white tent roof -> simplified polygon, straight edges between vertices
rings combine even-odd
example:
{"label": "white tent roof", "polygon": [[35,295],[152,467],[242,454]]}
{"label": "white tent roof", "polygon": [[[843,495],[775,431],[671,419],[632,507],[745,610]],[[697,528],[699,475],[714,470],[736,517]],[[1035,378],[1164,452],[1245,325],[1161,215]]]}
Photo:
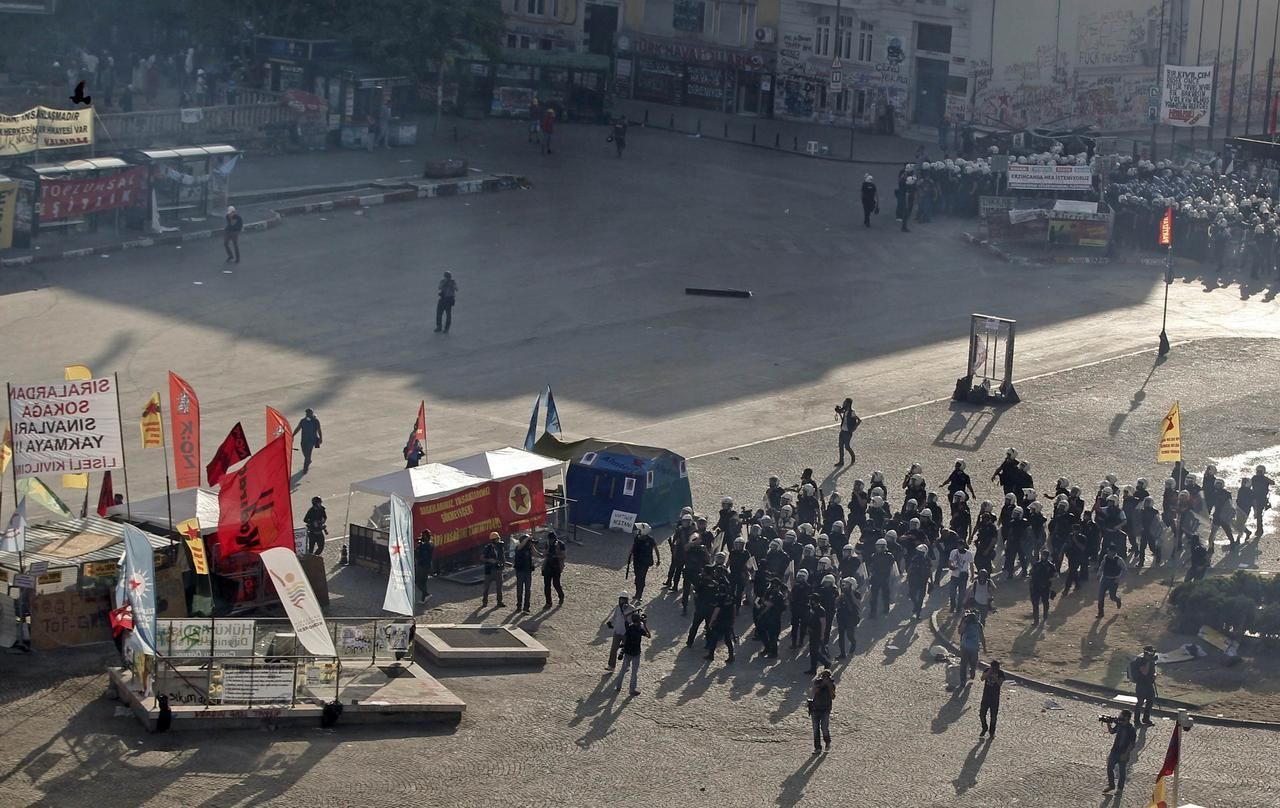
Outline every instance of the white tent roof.
{"label": "white tent roof", "polygon": [[448,465],[466,473],[492,480],[503,480],[536,471],[543,471],[544,477],[559,474],[563,461],[511,447],[505,447],[498,450],[484,452],[452,461]]}
{"label": "white tent roof", "polygon": [[387,498],[392,494],[396,494],[407,502],[412,502],[440,497],[489,482],[486,478],[476,476],[444,464],[430,463],[410,469],[404,469],[351,484],[351,490]]}
{"label": "white tent roof", "polygon": [[[198,518],[202,535],[207,535],[217,531],[219,512],[218,493],[207,488],[191,488],[173,492],[171,497],[173,522],[175,526],[182,521],[192,518]],[[129,503],[127,518],[125,505],[114,506],[108,509],[108,515],[165,529],[169,529],[169,505],[164,495]]]}

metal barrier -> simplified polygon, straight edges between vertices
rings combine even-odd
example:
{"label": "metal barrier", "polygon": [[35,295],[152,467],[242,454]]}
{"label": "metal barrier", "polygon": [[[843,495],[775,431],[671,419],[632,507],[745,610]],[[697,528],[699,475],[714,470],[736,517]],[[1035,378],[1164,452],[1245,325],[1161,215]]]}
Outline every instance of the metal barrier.
{"label": "metal barrier", "polygon": [[312,655],[301,645],[286,618],[214,619],[175,619],[158,621],[154,693],[167,696],[171,704],[196,704],[204,706],[321,703],[339,700],[343,670],[360,670],[394,662],[413,664],[415,626],[411,618],[335,618],[327,621],[337,654],[333,657]]}
{"label": "metal barrier", "polygon": [[194,143],[221,142],[229,132],[255,133],[267,125],[293,122],[298,116],[295,112],[280,103],[249,103],[199,108],[200,120],[183,123],[183,110],[171,109],[126,113],[101,114],[97,116],[97,144],[100,149],[119,149],[149,146],[165,140],[173,140],[183,145]]}

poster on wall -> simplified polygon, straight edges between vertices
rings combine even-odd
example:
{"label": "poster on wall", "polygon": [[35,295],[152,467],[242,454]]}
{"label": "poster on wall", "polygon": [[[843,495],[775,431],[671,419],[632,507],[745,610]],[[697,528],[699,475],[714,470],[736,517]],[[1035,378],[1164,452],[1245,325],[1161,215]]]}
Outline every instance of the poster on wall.
{"label": "poster on wall", "polygon": [[[138,206],[144,203],[143,188],[145,184],[147,168],[135,167],[113,175],[79,179],[46,178],[41,180],[38,213],[42,221],[54,221],[123,207]],[[192,201],[190,196],[179,201]]]}
{"label": "poster on wall", "polygon": [[1207,127],[1209,123],[1209,113],[1213,80],[1213,66],[1185,66],[1165,65],[1160,114],[1160,121],[1167,125],[1183,127]]}
{"label": "poster on wall", "polygon": [[8,405],[11,419],[15,474],[17,478],[58,473],[77,473],[117,469],[123,466],[124,460],[116,384],[113,376],[79,381],[64,381],[41,385],[10,384]]}

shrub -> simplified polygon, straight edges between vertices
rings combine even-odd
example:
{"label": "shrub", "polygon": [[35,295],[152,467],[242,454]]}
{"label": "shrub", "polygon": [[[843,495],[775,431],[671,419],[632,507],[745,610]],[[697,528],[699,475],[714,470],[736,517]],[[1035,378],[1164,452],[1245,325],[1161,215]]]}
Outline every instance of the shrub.
{"label": "shrub", "polygon": [[1182,583],[1171,594],[1171,601],[1176,612],[1175,630],[1190,633],[1205,625],[1237,635],[1254,629],[1265,636],[1280,636],[1280,574],[1268,580],[1256,574],[1237,570],[1232,576],[1214,576],[1201,581]]}

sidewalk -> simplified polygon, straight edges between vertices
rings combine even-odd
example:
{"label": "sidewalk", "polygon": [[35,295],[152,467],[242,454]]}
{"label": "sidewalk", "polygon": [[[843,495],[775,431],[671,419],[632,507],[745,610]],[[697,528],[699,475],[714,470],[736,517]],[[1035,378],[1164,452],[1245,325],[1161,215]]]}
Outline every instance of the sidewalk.
{"label": "sidewalk", "polygon": [[[698,135],[702,137],[807,156],[806,148],[809,141],[816,141],[819,149],[818,157],[840,161],[878,165],[895,165],[912,160],[921,143],[894,136],[875,135],[851,131],[849,127],[729,114],[632,100],[617,100],[612,113],[626,116],[631,124]],[[931,159],[942,159],[935,143],[924,143]]]}

